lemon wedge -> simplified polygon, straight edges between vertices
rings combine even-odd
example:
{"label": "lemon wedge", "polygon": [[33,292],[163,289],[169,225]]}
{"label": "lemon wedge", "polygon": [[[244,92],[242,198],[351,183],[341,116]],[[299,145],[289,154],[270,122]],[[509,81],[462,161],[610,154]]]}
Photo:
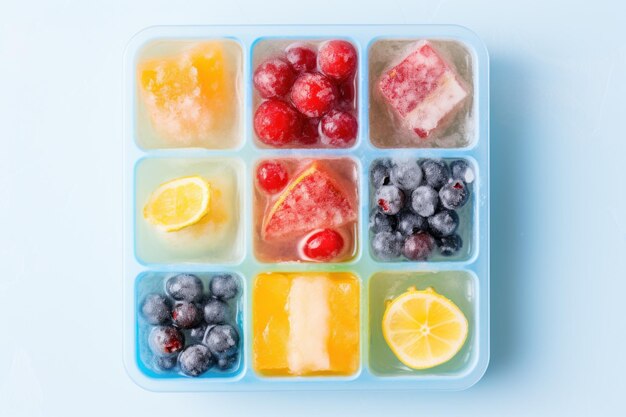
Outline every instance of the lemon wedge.
{"label": "lemon wedge", "polygon": [[210,184],[200,176],[190,176],[172,180],[162,184],[153,192],[144,208],[144,218],[150,223],[167,232],[177,231],[197,223],[208,213],[211,191]]}
{"label": "lemon wedge", "polygon": [[391,302],[387,307],[383,317],[382,327],[384,339],[398,359],[405,365],[414,369],[428,369],[447,362],[457,354],[464,344],[468,334],[468,321],[462,312],[452,301],[437,293],[431,288],[419,291],[412,287]]}

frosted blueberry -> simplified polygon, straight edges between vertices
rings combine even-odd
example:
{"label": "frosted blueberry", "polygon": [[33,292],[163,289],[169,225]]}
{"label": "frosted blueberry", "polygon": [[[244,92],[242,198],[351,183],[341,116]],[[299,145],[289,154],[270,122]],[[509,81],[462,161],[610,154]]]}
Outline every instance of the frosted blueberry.
{"label": "frosted blueberry", "polygon": [[463,182],[458,180],[455,180],[443,186],[439,192],[439,197],[442,204],[445,208],[454,210],[461,207],[468,201],[469,197],[469,191]]}
{"label": "frosted blueberry", "polygon": [[154,325],[167,323],[170,320],[171,308],[169,300],[165,297],[159,294],[149,294],[145,299],[142,305],[141,310],[143,316],[149,323]]}
{"label": "frosted blueberry", "polygon": [[475,179],[475,175],[472,168],[466,160],[456,160],[450,163],[450,169],[452,178],[456,180],[462,181],[467,184],[472,183]]}
{"label": "frosted blueberry", "polygon": [[431,232],[437,237],[441,237],[448,236],[452,234],[457,230],[459,223],[459,216],[455,211],[451,210],[443,209],[428,219],[429,224]]}
{"label": "frosted blueberry", "polygon": [[390,175],[391,161],[388,159],[378,159],[373,162],[370,172],[370,180],[374,188],[378,188],[384,185],[389,185],[390,181]]}
{"label": "frosted blueberry", "polygon": [[201,280],[197,276],[190,274],[179,274],[170,278],[166,282],[166,291],[169,296],[178,301],[198,302],[201,301],[203,294],[203,285]]}
{"label": "frosted blueberry", "polygon": [[230,314],[230,310],[229,306],[225,302],[218,299],[209,299],[204,308],[204,318],[207,324],[220,324],[226,322]]}
{"label": "frosted blueberry", "polygon": [[431,235],[425,232],[420,232],[406,238],[403,246],[402,253],[407,259],[414,261],[425,261],[430,255],[435,245],[435,241]]}
{"label": "frosted blueberry", "polygon": [[449,256],[453,256],[459,252],[463,245],[461,237],[456,234],[451,235],[443,237],[437,239],[437,245],[441,254],[442,255],[447,257]]}
{"label": "frosted blueberry", "polygon": [[412,190],[419,186],[422,180],[423,175],[422,170],[415,160],[393,160],[391,170],[391,179],[392,183],[405,190]]}
{"label": "frosted blueberry", "polygon": [[378,206],[379,211],[384,214],[391,215],[395,215],[403,208],[405,200],[405,196],[402,190],[395,186],[390,185],[379,187],[375,195],[375,201]]}
{"label": "frosted blueberry", "polygon": [[437,190],[438,190],[449,181],[450,177],[450,173],[447,165],[443,160],[427,159],[421,162],[421,166],[425,181],[427,184]]}
{"label": "frosted blueberry", "polygon": [[397,232],[393,233],[389,232],[380,232],[373,237],[371,244],[372,252],[375,258],[385,261],[393,260],[399,257],[401,253],[403,242],[401,234]]}
{"label": "frosted blueberry", "polygon": [[370,231],[374,233],[385,232],[394,232],[398,225],[398,221],[396,216],[392,216],[383,214],[378,211],[374,211],[370,217],[370,221],[369,225]]}
{"label": "frosted blueberry", "polygon": [[398,224],[398,231],[405,236],[409,236],[415,234],[420,231],[428,231],[428,223],[427,218],[421,216],[416,214],[409,211],[403,211],[398,215],[399,219]]}
{"label": "frosted blueberry", "polygon": [[436,190],[430,186],[426,185],[418,187],[414,190],[411,196],[411,207],[414,212],[423,217],[431,217],[435,212],[439,202],[439,196]]}
{"label": "frosted blueberry", "polygon": [[178,361],[181,371],[188,376],[196,377],[206,372],[214,365],[215,361],[208,347],[201,344],[196,344],[188,347],[179,355]]}
{"label": "frosted blueberry", "polygon": [[212,296],[225,300],[232,299],[238,294],[239,290],[239,286],[238,279],[234,275],[230,274],[220,274],[213,277],[210,282],[210,291]]}

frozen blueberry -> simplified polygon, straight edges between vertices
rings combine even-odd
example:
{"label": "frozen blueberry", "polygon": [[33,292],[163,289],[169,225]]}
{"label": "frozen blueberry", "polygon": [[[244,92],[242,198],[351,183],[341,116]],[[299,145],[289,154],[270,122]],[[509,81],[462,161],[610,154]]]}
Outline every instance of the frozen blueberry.
{"label": "frozen blueberry", "polygon": [[206,333],[203,342],[217,359],[222,358],[227,358],[236,354],[237,354],[239,341],[239,335],[236,329],[232,326],[227,324],[219,325],[210,328]]}
{"label": "frozen blueberry", "polygon": [[455,180],[443,186],[439,192],[439,196],[441,203],[445,208],[453,210],[461,207],[468,201],[469,197],[469,191],[463,182],[458,180]]}
{"label": "frozen blueberry", "polygon": [[238,279],[234,275],[230,274],[220,274],[214,276],[211,280],[209,285],[211,294],[213,296],[221,299],[226,300],[234,298],[238,294],[239,290],[239,286]]}
{"label": "frozen blueberry", "polygon": [[178,361],[181,371],[188,376],[196,377],[208,371],[215,363],[215,359],[208,348],[208,347],[201,344],[195,344],[186,348],[179,356]]}
{"label": "frozen blueberry", "polygon": [[226,322],[230,314],[230,310],[228,304],[218,299],[209,299],[204,307],[204,318],[207,324],[220,324]]}
{"label": "frozen blueberry", "polygon": [[425,261],[430,255],[435,245],[435,240],[431,235],[425,232],[420,232],[406,238],[403,246],[402,253],[407,259],[415,261]]}
{"label": "frozen blueberry", "polygon": [[405,200],[405,196],[402,190],[395,186],[391,185],[385,185],[377,189],[375,199],[378,208],[381,213],[389,215],[395,215],[403,208]]}
{"label": "frozen blueberry", "polygon": [[207,329],[207,325],[203,323],[191,329],[189,333],[189,338],[190,338],[192,342],[201,342]]}
{"label": "frozen blueberry", "polygon": [[369,226],[370,230],[374,233],[387,232],[394,232],[398,225],[398,221],[396,216],[386,215],[379,212],[375,210],[370,217],[370,221]]}
{"label": "frozen blueberry", "polygon": [[374,188],[379,188],[384,185],[390,185],[390,173],[391,161],[388,159],[379,159],[374,161],[370,171],[370,179],[372,184]]}
{"label": "frozen blueberry", "polygon": [[177,355],[173,355],[175,356],[155,356],[154,363],[157,369],[164,371],[170,370],[174,368],[176,366],[177,362]]}
{"label": "frozen blueberry", "polygon": [[144,300],[141,309],[142,314],[148,323],[155,325],[167,323],[170,320],[171,308],[169,300],[165,297],[159,294],[149,294]]}
{"label": "frozen blueberry", "polygon": [[387,261],[395,259],[399,257],[401,253],[403,242],[401,234],[397,232],[394,233],[390,232],[381,232],[374,235],[371,243],[371,247],[374,257],[375,257],[381,260]]}
{"label": "frozen blueberry", "polygon": [[190,274],[179,274],[168,279],[166,283],[166,291],[170,297],[178,301],[198,302],[202,300],[203,292],[203,285],[201,280],[197,276]]}
{"label": "frozen blueberry", "polygon": [[392,160],[391,177],[391,181],[400,188],[406,190],[412,190],[419,186],[422,180],[423,175],[422,170],[415,160]]}
{"label": "frozen blueberry", "polygon": [[431,217],[435,212],[439,202],[439,196],[437,192],[433,187],[426,185],[415,188],[411,196],[411,207],[414,212],[423,217]]}
{"label": "frozen blueberry", "polygon": [[463,245],[461,237],[456,234],[451,235],[443,237],[437,239],[437,245],[439,248],[440,253],[444,256],[453,256],[459,252]]}
{"label": "frozen blueberry", "polygon": [[398,215],[399,219],[398,224],[398,231],[405,236],[412,235],[420,231],[427,231],[429,226],[426,218],[411,212],[407,210],[402,212]]}
{"label": "frozen blueberry", "polygon": [[459,217],[457,213],[453,210],[443,209],[428,219],[429,224],[431,232],[437,237],[442,237],[451,235],[457,230],[459,223]]}
{"label": "frozen blueberry", "polygon": [[217,362],[217,366],[222,370],[226,370],[232,368],[235,363],[237,362],[238,358],[238,354],[236,353],[232,355],[231,356],[219,358]]}
{"label": "frozen blueberry", "polygon": [[421,167],[423,171],[425,182],[432,187],[437,190],[438,190],[449,181],[450,173],[447,164],[442,160],[427,159],[422,162]]}
{"label": "frozen blueberry", "polygon": [[176,328],[171,326],[156,326],[151,331],[148,340],[151,351],[158,356],[171,356],[181,351],[184,346],[184,336],[182,332]]}
{"label": "frozen blueberry", "polygon": [[189,329],[195,327],[201,322],[203,317],[202,312],[196,304],[184,301],[176,302],[172,310],[172,318],[173,324],[180,328]]}
{"label": "frozen blueberry", "polygon": [[466,160],[456,160],[450,163],[450,170],[452,179],[462,181],[467,184],[472,183],[475,179],[475,175],[472,168]]}

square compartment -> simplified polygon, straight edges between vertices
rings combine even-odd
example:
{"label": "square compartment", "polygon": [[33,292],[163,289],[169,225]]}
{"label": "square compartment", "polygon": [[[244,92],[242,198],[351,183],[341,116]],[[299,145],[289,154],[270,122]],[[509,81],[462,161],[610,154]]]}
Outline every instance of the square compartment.
{"label": "square compartment", "polygon": [[228,149],[238,148],[243,142],[242,116],[243,112],[243,90],[242,85],[243,71],[242,48],[239,42],[231,39],[208,39],[166,40],[152,40],[140,50],[135,58],[136,71],[135,76],[135,132],[137,145],[143,149],[187,148]]}
{"label": "square compartment", "polygon": [[[203,263],[233,264],[241,261],[244,255],[243,214],[244,165],[241,160],[232,158],[142,158],[135,167],[135,255],[144,264]],[[210,183],[211,189],[209,212],[197,223],[174,232],[165,232],[148,223],[144,217],[143,210],[151,195],[161,184],[178,178],[199,175]]]}
{"label": "square compartment", "polygon": [[252,293],[252,367],[257,374],[264,377],[310,377],[353,377],[360,372],[361,321],[360,306],[361,294],[359,277],[349,272],[268,272],[255,276]]}
{"label": "square compartment", "polygon": [[[228,305],[231,317],[225,322],[235,328],[239,336],[239,351],[236,361],[227,370],[221,370],[215,365],[206,372],[196,377],[189,377],[182,373],[177,365],[171,370],[160,370],[155,363],[157,357],[151,351],[148,340],[150,333],[156,326],[147,322],[141,311],[143,302],[149,294],[159,294],[166,297],[165,284],[168,279],[178,274],[174,272],[151,272],[142,272],[136,279],[135,286],[135,322],[136,326],[135,333],[137,350],[136,358],[139,369],[148,377],[159,379],[172,379],[183,378],[191,380],[224,379],[235,379],[244,371],[245,351],[243,314],[245,294],[244,281],[237,273],[227,272],[237,278],[240,290],[235,298],[225,301]],[[210,273],[192,273],[203,282],[205,298],[201,301],[202,306],[209,295],[209,282],[213,276],[220,274],[216,272]],[[189,329],[180,329],[185,339],[185,347],[201,342],[192,338]],[[172,305],[175,301],[170,298]]]}
{"label": "square compartment", "polygon": [[[345,38],[278,39],[260,39],[254,43],[252,55],[251,83],[253,112],[251,124],[254,143],[261,148],[351,148],[358,142],[359,121],[358,117],[359,53],[357,43]],[[294,52],[295,48],[301,47],[317,53],[332,41],[344,42],[344,46],[350,44],[355,54],[353,73],[342,79],[340,73],[325,72],[320,69],[320,61],[313,55],[308,64],[315,66],[311,69],[305,69],[307,60],[296,61]],[[282,109],[283,114],[294,115],[294,120],[299,119],[299,126],[290,128],[296,135],[295,139],[277,138],[272,135],[262,141],[255,126],[257,117],[261,120],[259,108],[262,105],[269,110],[271,103],[263,104],[277,99],[287,104],[292,109]],[[296,91],[305,92],[304,87],[309,88],[320,87],[318,105],[314,106],[300,94],[294,102],[292,95],[293,89],[290,85],[303,86]],[[259,71],[260,66],[271,60],[283,61],[270,66],[272,71]],[[280,74],[287,80],[281,84],[272,83],[277,77],[273,74]],[[342,130],[353,132],[353,136],[349,133],[341,133]],[[264,94],[258,89],[261,84]],[[280,91],[276,95],[276,85]],[[298,64],[292,65],[292,61]]]}
{"label": "square compartment", "polygon": [[[455,161],[465,161],[470,168],[467,172],[467,181],[462,181],[469,193],[467,200],[460,208],[453,210],[458,216],[458,226],[453,235],[458,235],[462,245],[458,252],[452,255],[444,256],[440,249],[441,237],[437,237],[429,228],[427,217],[417,216],[426,226],[420,230],[433,236],[435,243],[432,252],[425,261],[430,262],[459,261],[468,261],[474,256],[477,250],[476,235],[476,197],[478,190],[477,166],[472,160],[464,158],[446,158],[442,159],[422,158],[401,158],[381,158],[374,160],[369,168],[369,190],[370,216],[368,232],[370,254],[377,262],[415,262],[402,255],[389,259],[378,256],[373,246],[374,233],[373,229],[374,215],[392,217],[394,224],[398,225],[393,233],[401,238],[401,248],[406,238],[406,233],[400,233],[404,216],[415,218],[416,214],[412,207],[412,201],[413,189],[403,191],[405,201],[400,213],[393,215],[385,215],[379,210],[376,195],[377,189],[373,183],[372,168],[382,162],[390,166],[392,161],[398,161],[402,163],[411,163],[415,161],[419,165],[426,160],[443,161],[449,169],[451,163]],[[442,207],[438,196],[438,206],[436,213],[440,212],[446,207]],[[420,186],[427,185],[423,173]],[[397,185],[389,178],[388,185]]]}
{"label": "square compartment", "polygon": [[[474,144],[477,132],[476,103],[474,92],[474,57],[468,46],[458,41],[430,39],[379,39],[372,42],[368,52],[369,84],[369,134],[372,144],[379,148],[459,148],[468,147]],[[408,82],[402,83],[392,79],[406,80],[407,76],[401,71],[390,71],[410,56],[414,56],[423,41],[427,41],[435,52],[442,60],[433,62],[432,53],[427,57],[422,57],[423,62],[415,62],[415,66],[424,73],[423,80],[414,80],[413,89]],[[390,104],[381,91],[380,82],[387,73],[387,86],[386,90],[395,97],[395,104],[404,114],[404,118]],[[424,69],[424,65],[434,65],[434,68]],[[438,75],[436,80],[428,80],[434,74]],[[438,70],[435,64],[445,62]],[[422,128],[417,128],[419,134],[413,131],[414,125]],[[429,101],[431,106],[420,106]],[[462,93],[467,95],[461,99]],[[446,67],[453,71],[447,72]]]}
{"label": "square compartment", "polygon": [[[267,263],[304,261],[305,262],[349,262],[358,255],[359,193],[358,163],[349,157],[339,158],[275,158],[257,161],[253,173],[254,194],[253,199],[253,210],[254,232],[253,238],[254,254],[259,261]],[[304,250],[304,243],[322,229],[331,229],[339,234],[344,242],[343,249],[333,258],[316,260],[306,257]],[[266,162],[275,162],[286,169],[288,179],[281,189],[273,194],[262,189],[259,184],[258,171],[259,167]],[[314,198],[317,204],[308,207],[304,198]],[[331,207],[324,207],[322,203],[331,201],[332,196],[336,205]],[[285,228],[292,228],[292,232],[285,232]],[[328,220],[328,224],[321,224],[324,219]],[[301,207],[296,205],[303,200]],[[340,211],[339,206],[345,208]]]}
{"label": "square compartment", "polygon": [[[458,377],[471,371],[474,367],[478,359],[478,283],[475,275],[467,271],[415,272],[394,272],[386,271],[374,274],[369,281],[369,368],[376,375],[383,377],[403,376],[407,377],[438,376]],[[418,370],[412,369],[401,363],[389,347],[383,336],[382,327],[382,322],[387,303],[405,292],[412,286],[419,290],[423,290],[430,287],[456,304],[466,317],[469,325],[467,339],[458,353],[450,360],[433,368]]]}

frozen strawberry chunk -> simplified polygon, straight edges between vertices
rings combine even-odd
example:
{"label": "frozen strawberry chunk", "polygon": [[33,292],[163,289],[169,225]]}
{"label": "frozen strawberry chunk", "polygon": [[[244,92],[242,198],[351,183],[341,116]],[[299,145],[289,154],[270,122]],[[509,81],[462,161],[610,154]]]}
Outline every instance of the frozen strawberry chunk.
{"label": "frozen strawberry chunk", "polygon": [[379,89],[389,105],[397,112],[407,127],[412,130],[421,138],[426,138],[449,116],[454,114],[468,94],[467,90],[459,79],[455,71],[438,53],[429,41],[419,41],[412,52],[400,63],[383,74],[379,83]]}

